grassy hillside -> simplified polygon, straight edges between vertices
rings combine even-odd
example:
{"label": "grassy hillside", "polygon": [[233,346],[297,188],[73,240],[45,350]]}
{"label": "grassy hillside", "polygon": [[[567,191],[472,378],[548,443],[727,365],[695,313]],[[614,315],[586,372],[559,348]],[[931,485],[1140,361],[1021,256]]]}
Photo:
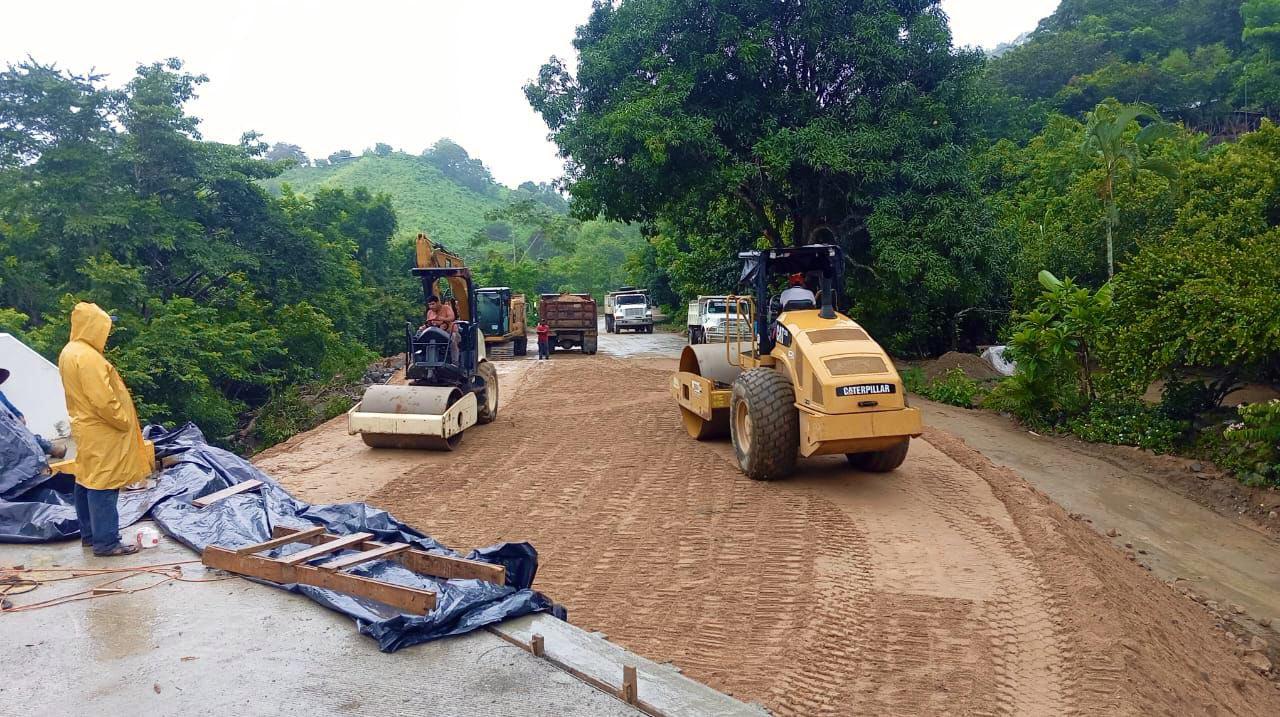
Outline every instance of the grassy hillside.
{"label": "grassy hillside", "polygon": [[412,235],[424,230],[434,239],[452,247],[465,247],[476,232],[485,226],[485,213],[502,207],[513,191],[495,184],[485,193],[474,191],[448,178],[435,166],[418,156],[401,153],[393,153],[387,156],[365,155],[339,164],[320,167],[295,167],[279,177],[267,181],[266,185],[271,192],[278,194],[285,183],[300,194],[309,195],[322,188],[338,188],[351,189],[363,186],[372,192],[389,194],[398,215],[401,235]]}

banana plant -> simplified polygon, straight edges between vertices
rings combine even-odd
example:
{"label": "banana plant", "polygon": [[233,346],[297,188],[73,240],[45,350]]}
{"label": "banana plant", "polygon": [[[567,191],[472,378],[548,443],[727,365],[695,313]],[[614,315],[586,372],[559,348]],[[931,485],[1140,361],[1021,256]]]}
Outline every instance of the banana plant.
{"label": "banana plant", "polygon": [[[1176,187],[1179,177],[1177,166],[1161,158],[1143,156],[1157,140],[1177,134],[1177,126],[1163,121],[1158,112],[1148,106],[1136,104],[1120,104],[1109,101],[1099,105],[1089,115],[1082,149],[1087,154],[1101,159],[1104,173],[1100,194],[1106,208],[1106,245],[1108,278],[1114,276],[1114,231],[1119,222],[1119,213],[1115,193],[1117,179],[1126,174],[1136,183],[1141,171],[1150,171],[1169,180],[1171,187]],[[1128,132],[1129,126],[1144,119],[1150,121],[1131,138]]]}

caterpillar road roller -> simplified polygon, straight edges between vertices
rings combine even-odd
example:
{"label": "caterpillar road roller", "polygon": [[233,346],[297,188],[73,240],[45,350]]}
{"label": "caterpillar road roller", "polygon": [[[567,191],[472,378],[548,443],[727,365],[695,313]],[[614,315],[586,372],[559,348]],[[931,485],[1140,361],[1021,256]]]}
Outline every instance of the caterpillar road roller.
{"label": "caterpillar road roller", "polygon": [[[830,244],[743,252],[741,281],[750,293],[727,297],[729,321],[749,321],[747,331],[730,326],[725,344],[686,345],[670,386],[688,434],[699,441],[729,434],[740,469],[753,480],[777,480],[792,474],[798,457],[843,454],[854,468],[874,472],[891,472],[905,461],[911,439],[923,432],[920,412],[908,406],[902,382],[887,354],[858,323],[836,311],[836,287],[840,284],[844,253]],[[768,295],[773,278],[780,275],[792,276],[794,286],[803,283],[820,290],[786,302]]]}
{"label": "caterpillar road roller", "polygon": [[487,358],[484,337],[475,317],[475,292],[470,271],[461,258],[430,242],[425,234],[418,235],[416,265],[411,273],[421,281],[425,299],[447,297],[442,289],[448,288],[450,311],[443,310],[419,327],[407,323],[405,331],[405,384],[383,384],[369,387],[360,401],[347,413],[349,434],[359,434],[367,445],[374,447],[452,450],[458,446],[464,431],[474,425],[490,423],[497,418],[499,392],[496,368]]}

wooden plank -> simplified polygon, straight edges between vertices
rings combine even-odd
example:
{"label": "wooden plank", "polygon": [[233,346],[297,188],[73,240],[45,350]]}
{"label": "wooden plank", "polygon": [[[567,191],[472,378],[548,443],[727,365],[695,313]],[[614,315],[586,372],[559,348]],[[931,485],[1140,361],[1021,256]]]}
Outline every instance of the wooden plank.
{"label": "wooden plank", "polygon": [[[501,585],[506,585],[505,566],[441,555],[414,549],[395,554],[395,558],[407,568],[418,573],[446,579],[476,579]],[[296,541],[319,546],[325,540],[338,537],[330,534],[300,538]],[[373,540],[365,540],[360,545],[350,546],[355,549],[366,550],[382,546],[386,544]],[[282,537],[289,535],[294,529],[277,525],[273,530],[273,536]]]}
{"label": "wooden plank", "polygon": [[425,615],[435,608],[436,594],[430,591],[399,585],[306,565],[292,565],[258,555],[242,555],[218,546],[209,546],[202,553],[202,562],[207,566],[242,575],[282,584],[303,584],[332,590],[380,602],[407,613]]}
{"label": "wooden plank", "polygon": [[626,702],[631,705],[636,705],[638,702],[638,684],[636,667],[631,665],[623,665],[623,682],[620,697]]}
{"label": "wooden plank", "polygon": [[304,539],[324,534],[325,530],[323,526],[314,526],[314,527],[291,533],[259,543],[234,549],[237,554],[252,554],[296,542],[300,542]]}
{"label": "wooden plank", "polygon": [[289,565],[297,565],[320,556],[335,552],[341,549],[350,548],[370,538],[371,534],[361,532],[343,536],[314,545],[310,548],[278,558],[280,562]]}
{"label": "wooden plank", "polygon": [[504,566],[429,553],[424,551],[411,550],[401,554],[397,557],[406,567],[415,572],[446,579],[476,579],[504,586],[506,582]]}
{"label": "wooden plank", "polygon": [[398,553],[408,550],[410,546],[404,543],[393,543],[370,549],[353,555],[336,559],[319,565],[321,569],[339,570],[373,560],[388,558]]}
{"label": "wooden plank", "polygon": [[250,479],[221,490],[192,500],[192,504],[199,508],[203,508],[215,503],[232,495],[256,489],[262,486],[264,482],[254,479]]}
{"label": "wooden plank", "polygon": [[537,657],[544,657],[545,653],[544,638],[541,634],[536,634],[531,635],[530,650],[533,655]]}

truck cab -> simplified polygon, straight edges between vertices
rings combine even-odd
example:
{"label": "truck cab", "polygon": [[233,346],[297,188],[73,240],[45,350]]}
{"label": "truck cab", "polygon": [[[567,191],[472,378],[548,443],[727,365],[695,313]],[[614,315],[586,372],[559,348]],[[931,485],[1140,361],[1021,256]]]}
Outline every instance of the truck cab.
{"label": "truck cab", "polygon": [[649,302],[647,291],[634,287],[624,287],[616,291],[608,293],[605,298],[605,319],[607,333],[621,333],[624,329],[645,333],[652,333],[654,324],[652,307]]}
{"label": "truck cab", "polygon": [[743,340],[749,339],[750,329],[748,320],[742,317],[737,322],[730,322],[730,313],[737,308],[730,303],[727,296],[699,296],[696,300],[689,302],[687,327],[689,344],[722,343],[726,341],[729,334],[729,327],[731,323],[737,328],[737,332]]}

